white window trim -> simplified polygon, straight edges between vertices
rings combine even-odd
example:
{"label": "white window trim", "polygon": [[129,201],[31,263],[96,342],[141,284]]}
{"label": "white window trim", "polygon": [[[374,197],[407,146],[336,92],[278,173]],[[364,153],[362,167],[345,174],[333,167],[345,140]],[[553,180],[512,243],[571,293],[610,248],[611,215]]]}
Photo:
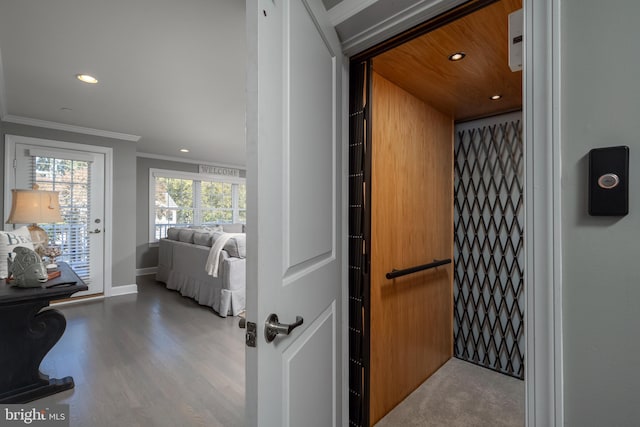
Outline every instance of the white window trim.
{"label": "white window trim", "polygon": [[[195,197],[195,194],[199,192],[201,181],[207,181],[222,182],[234,184],[242,184],[246,185],[246,178],[219,175],[196,173],[162,169],[149,168],[148,198],[148,243],[153,246],[158,244],[158,240],[155,237],[155,177],[162,177],[191,180],[195,181],[193,191],[194,191],[194,222],[199,223],[201,219],[200,216],[200,204],[199,197]],[[238,194],[237,187],[233,185],[232,189],[233,207],[233,218],[239,218]]]}
{"label": "white window trim", "polygon": [[155,178],[157,176],[181,179],[185,179],[224,182],[239,184],[245,184],[247,179],[239,177],[232,177],[221,175],[205,174],[161,169],[153,168],[149,168],[150,178]]}

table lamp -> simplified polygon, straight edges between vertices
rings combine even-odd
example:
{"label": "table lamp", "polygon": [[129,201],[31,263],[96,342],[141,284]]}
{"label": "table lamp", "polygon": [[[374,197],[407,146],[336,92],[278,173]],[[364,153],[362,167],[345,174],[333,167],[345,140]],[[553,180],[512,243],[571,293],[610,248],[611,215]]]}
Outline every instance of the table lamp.
{"label": "table lamp", "polygon": [[36,224],[39,223],[54,223],[64,221],[60,214],[59,197],[59,192],[39,190],[38,185],[34,184],[32,190],[12,189],[12,204],[7,224],[31,224],[28,228],[33,242],[35,252],[42,256],[45,248],[47,247],[49,239],[47,233]]}

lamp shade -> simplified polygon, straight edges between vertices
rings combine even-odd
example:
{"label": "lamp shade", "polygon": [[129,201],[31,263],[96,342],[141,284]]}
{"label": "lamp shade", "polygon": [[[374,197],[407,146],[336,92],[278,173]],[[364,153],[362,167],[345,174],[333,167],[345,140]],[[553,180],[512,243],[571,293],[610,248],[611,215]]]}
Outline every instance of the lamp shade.
{"label": "lamp shade", "polygon": [[63,222],[60,212],[59,199],[59,191],[28,190],[12,189],[12,204],[10,213],[6,223],[9,224],[25,224],[48,223]]}

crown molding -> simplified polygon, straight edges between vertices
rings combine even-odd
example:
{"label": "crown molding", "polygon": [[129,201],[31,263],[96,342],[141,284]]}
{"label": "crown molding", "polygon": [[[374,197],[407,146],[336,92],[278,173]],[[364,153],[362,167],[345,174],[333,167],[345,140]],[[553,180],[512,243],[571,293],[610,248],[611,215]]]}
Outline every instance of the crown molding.
{"label": "crown molding", "polygon": [[[361,52],[398,34],[414,26],[424,22],[444,12],[465,2],[465,0],[419,0],[412,5],[358,33],[342,41],[343,53],[348,56],[354,55]],[[332,10],[338,7],[341,4],[337,4]],[[368,6],[375,3],[371,2]]]}
{"label": "crown molding", "polygon": [[66,124],[42,120],[19,116],[9,115],[4,115],[2,119],[5,122],[32,126],[59,130],[90,135],[122,140],[136,142],[140,140],[141,136],[103,130]]}
{"label": "crown molding", "polygon": [[223,167],[240,169],[242,170],[246,170],[246,165],[241,165],[216,162],[211,162],[200,160],[164,155],[150,153],[138,152],[136,154],[137,157],[154,159],[170,161],[182,163],[194,164]]}
{"label": "crown molding", "polygon": [[328,11],[329,20],[334,27],[350,18],[371,5],[377,2],[379,0],[343,0]]}

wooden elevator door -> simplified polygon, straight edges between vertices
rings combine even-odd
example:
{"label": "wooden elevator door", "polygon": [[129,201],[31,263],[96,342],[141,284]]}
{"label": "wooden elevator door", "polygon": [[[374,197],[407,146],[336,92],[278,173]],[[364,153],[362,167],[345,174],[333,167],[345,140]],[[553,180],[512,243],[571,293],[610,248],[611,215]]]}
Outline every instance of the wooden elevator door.
{"label": "wooden elevator door", "polygon": [[390,280],[384,276],[393,269],[402,269],[453,257],[453,118],[436,110],[374,72],[372,100],[371,262],[370,371],[370,423],[374,424],[422,383],[452,356],[453,342],[453,300],[452,283],[453,273],[451,264]]}

